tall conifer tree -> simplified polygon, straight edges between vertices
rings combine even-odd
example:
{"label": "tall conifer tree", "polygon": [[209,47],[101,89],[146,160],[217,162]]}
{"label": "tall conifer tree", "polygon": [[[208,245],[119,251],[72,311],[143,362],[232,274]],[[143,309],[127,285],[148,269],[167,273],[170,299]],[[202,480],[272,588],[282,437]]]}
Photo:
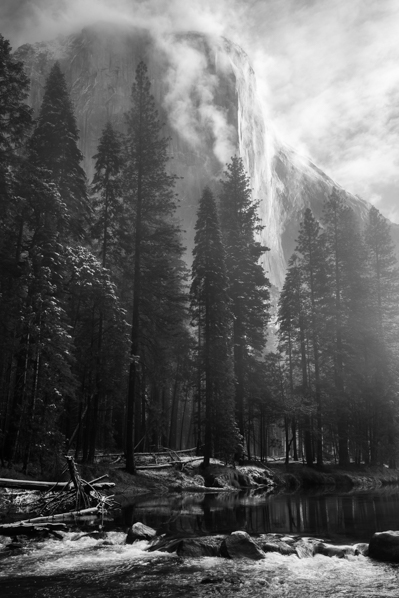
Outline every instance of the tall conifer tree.
{"label": "tall conifer tree", "polygon": [[92,236],[99,241],[103,267],[108,267],[109,254],[115,248],[122,215],[122,203],[121,199],[122,191],[121,179],[122,161],[122,142],[120,137],[113,128],[112,124],[108,121],[102,132],[99,142],[97,154],[93,158],[95,162],[95,172],[92,183],[91,189],[94,196],[92,204],[94,209],[94,222],[92,228]]}
{"label": "tall conifer tree", "polygon": [[26,139],[32,125],[31,109],[26,102],[29,90],[29,82],[23,68],[23,64],[12,57],[10,43],[0,35],[0,163],[0,223],[1,239],[0,243],[6,240],[4,236],[4,229],[15,211],[14,200],[10,202],[10,196],[13,191],[12,184],[15,179],[15,171],[21,157],[20,151]]}
{"label": "tall conifer tree", "polygon": [[304,305],[307,315],[306,319],[312,349],[313,359],[317,430],[316,449],[317,463],[320,467],[323,463],[322,438],[322,407],[320,362],[321,358],[321,343],[322,323],[325,316],[325,305],[327,289],[326,259],[324,245],[321,236],[321,228],[308,207],[305,212],[303,221],[301,223],[298,236],[296,251],[300,255],[299,265],[301,272],[302,294],[305,298]]}
{"label": "tall conifer tree", "polygon": [[285,352],[288,362],[289,385],[292,395],[296,386],[299,391],[302,401],[301,407],[302,415],[302,427],[304,431],[304,445],[306,462],[308,466],[313,466],[312,418],[313,407],[311,397],[311,390],[308,345],[309,338],[308,317],[306,306],[306,296],[303,285],[303,278],[298,255],[294,253],[289,260],[288,268],[283,288],[280,296],[278,313],[280,348]]}
{"label": "tall conifer tree", "polygon": [[132,107],[126,117],[127,131],[124,152],[124,162],[123,177],[126,232],[130,233],[132,242],[128,251],[132,257],[131,281],[133,285],[131,343],[131,360],[128,389],[126,427],[126,442],[127,470],[134,473],[134,427],[136,431],[136,443],[141,441],[143,416],[144,381],[146,354],[150,349],[154,355],[153,343],[161,336],[160,331],[170,330],[182,315],[180,309],[184,300],[181,287],[184,268],[180,258],[183,251],[179,237],[180,229],[173,220],[176,204],[174,189],[176,177],[167,173],[166,168],[168,160],[168,138],[160,136],[162,127],[159,121],[154,99],[150,92],[151,85],[145,64],[141,62],[138,66],[132,90]]}
{"label": "tall conifer tree", "polygon": [[269,283],[259,262],[261,256],[268,249],[255,240],[255,235],[262,229],[257,213],[258,202],[252,200],[252,194],[248,179],[241,158],[233,157],[224,174],[225,178],[221,181],[220,204],[220,217],[222,233],[226,252],[226,269],[230,284],[229,293],[232,301],[235,390],[237,416],[240,433],[245,436],[245,411],[248,398],[248,378],[250,370],[250,361],[264,349],[266,327],[268,320],[269,296]]}
{"label": "tall conifer tree", "polygon": [[197,217],[193,267],[192,265],[191,307],[193,322],[198,328],[199,377],[199,395],[203,394],[205,398],[205,424],[204,467],[208,466],[211,457],[218,448],[222,450],[223,456],[232,455],[236,451],[238,437],[234,422],[233,380],[232,357],[230,347],[231,314],[229,309],[228,282],[225,267],[225,255],[220,232],[215,199],[209,188],[205,188],[200,201]]}
{"label": "tall conifer tree", "polygon": [[331,363],[332,383],[337,422],[339,463],[344,466],[349,463],[349,444],[351,409],[349,388],[351,365],[358,344],[359,328],[362,324],[364,288],[363,280],[364,262],[364,252],[358,225],[353,212],[344,202],[335,187],[324,208],[323,221],[324,228],[323,237],[325,243],[329,296],[329,311],[326,324],[330,341],[327,349]]}
{"label": "tall conifer tree", "polygon": [[389,224],[375,207],[371,206],[364,236],[367,253],[367,286],[368,294],[367,342],[364,357],[368,394],[371,400],[369,417],[368,434],[371,461],[375,463],[387,461],[392,468],[396,465],[397,435],[394,423],[398,416],[398,407],[396,398],[397,388],[397,378],[395,374],[397,367],[397,344],[399,309],[399,270],[395,252],[395,248],[390,235]]}
{"label": "tall conifer tree", "polygon": [[68,214],[68,232],[64,227],[63,234],[67,236],[69,231],[75,238],[82,238],[90,217],[90,213],[87,195],[86,178],[84,171],[80,164],[83,156],[77,145],[78,139],[78,131],[71,101],[68,93],[65,78],[57,61],[52,68],[46,81],[44,95],[37,123],[31,141],[32,160],[38,165],[45,168],[48,172],[48,180],[55,184],[67,209]]}

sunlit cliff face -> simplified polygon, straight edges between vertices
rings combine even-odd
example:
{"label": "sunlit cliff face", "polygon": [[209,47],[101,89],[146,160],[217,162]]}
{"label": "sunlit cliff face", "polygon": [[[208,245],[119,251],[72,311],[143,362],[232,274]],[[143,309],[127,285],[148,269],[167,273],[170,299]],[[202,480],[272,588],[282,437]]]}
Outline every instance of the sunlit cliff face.
{"label": "sunlit cliff face", "polygon": [[[180,198],[179,217],[186,232],[187,248],[192,249],[197,205],[204,186],[209,185],[216,190],[225,165],[234,154],[239,154],[251,179],[254,199],[260,199],[259,212],[264,227],[260,240],[271,249],[264,255],[264,265],[272,283],[278,287],[282,286],[287,262],[295,247],[295,238],[304,208],[310,206],[317,216],[321,216],[323,201],[330,193],[334,182],[316,167],[276,140],[268,125],[256,88],[256,78],[245,53],[240,47],[223,38],[191,33],[155,37],[146,30],[99,24],[85,29],[78,34],[47,42],[23,46],[17,50],[17,57],[24,61],[31,80],[31,103],[36,111],[40,108],[45,80],[53,63],[58,60],[65,75],[74,105],[81,138],[80,143],[89,180],[93,174],[93,160],[102,128],[109,118],[122,133],[125,127],[124,114],[130,107],[130,94],[137,64],[142,60],[146,63],[165,135],[170,137],[170,170],[182,178],[178,182],[176,190]],[[361,219],[365,218],[368,207],[365,202],[349,194],[344,195]]]}

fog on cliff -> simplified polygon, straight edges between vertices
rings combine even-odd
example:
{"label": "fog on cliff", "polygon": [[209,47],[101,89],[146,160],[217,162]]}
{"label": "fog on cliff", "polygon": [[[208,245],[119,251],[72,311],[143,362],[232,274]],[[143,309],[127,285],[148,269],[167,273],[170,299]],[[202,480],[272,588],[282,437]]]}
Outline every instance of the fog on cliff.
{"label": "fog on cliff", "polygon": [[201,95],[202,117],[211,123],[216,139],[215,152],[222,162],[229,156],[234,145],[234,135],[220,111],[214,109],[212,99],[214,82],[206,73],[199,55],[170,38],[172,32],[196,30],[215,36],[223,35],[242,46],[248,54],[255,71],[269,121],[280,136],[310,157],[334,179],[348,190],[375,204],[388,217],[399,223],[399,209],[396,198],[399,183],[397,149],[399,145],[398,110],[399,81],[397,32],[399,28],[399,3],[394,0],[189,0],[2,0],[0,8],[1,34],[10,39],[14,48],[23,43],[50,39],[60,34],[70,34],[99,20],[149,28],[163,44],[176,64],[174,85],[168,98],[171,117],[177,119],[176,124],[195,143],[197,122],[190,117],[190,105],[184,105],[185,90],[194,80]]}

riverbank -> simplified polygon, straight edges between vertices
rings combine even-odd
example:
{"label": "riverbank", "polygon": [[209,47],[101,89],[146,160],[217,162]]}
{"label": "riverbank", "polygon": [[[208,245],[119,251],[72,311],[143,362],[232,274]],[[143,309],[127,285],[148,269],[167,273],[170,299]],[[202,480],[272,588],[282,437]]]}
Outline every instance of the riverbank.
{"label": "riverbank", "polygon": [[[134,475],[127,473],[121,464],[109,464],[103,463],[92,465],[82,464],[78,466],[83,478],[88,480],[107,475],[107,480],[116,485],[109,491],[122,506],[130,503],[137,497],[149,494],[160,496],[188,492],[204,493],[237,491],[249,488],[259,488],[266,492],[270,492],[316,488],[335,489],[347,489],[356,488],[360,489],[377,488],[387,484],[399,484],[399,470],[392,470],[382,466],[359,466],[352,464],[346,468],[331,464],[320,468],[315,467],[311,468],[301,463],[293,462],[287,465],[282,462],[275,462],[265,465],[259,462],[227,467],[215,460],[206,470],[202,469],[200,463],[191,464],[183,462],[179,467],[169,467],[141,470]],[[14,479],[35,479],[31,476],[26,476],[19,471],[0,468],[0,477]]]}
{"label": "riverbank", "polygon": [[354,488],[378,488],[387,484],[399,484],[399,469],[390,469],[384,466],[371,466],[351,464],[345,468],[334,464],[328,464],[322,467],[309,467],[298,462],[292,462],[287,465],[281,462],[277,462],[269,465],[270,470],[273,472],[275,482],[279,487],[283,486],[287,489],[309,489],[313,487],[320,487],[343,488],[347,489]]}
{"label": "riverbank", "polygon": [[120,469],[110,472],[110,480],[116,483],[114,492],[118,500],[127,501],[132,497],[149,493],[161,494],[187,492],[214,492],[237,491],[249,488],[258,488],[268,492],[317,488],[348,490],[352,488],[363,489],[379,488],[388,484],[399,484],[399,470],[394,470],[381,466],[360,466],[352,464],[345,469],[336,465],[327,465],[321,468],[307,466],[300,463],[291,463],[287,466],[279,461],[267,466],[260,463],[238,465],[234,468],[214,463],[205,471],[198,466],[182,472],[174,469],[140,471],[134,477]]}

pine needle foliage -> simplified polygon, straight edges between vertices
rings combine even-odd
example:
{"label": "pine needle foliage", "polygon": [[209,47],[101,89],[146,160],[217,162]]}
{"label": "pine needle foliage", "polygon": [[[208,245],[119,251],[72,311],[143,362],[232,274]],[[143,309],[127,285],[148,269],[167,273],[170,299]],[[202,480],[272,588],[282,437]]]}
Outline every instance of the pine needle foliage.
{"label": "pine needle foliage", "polygon": [[134,472],[134,435],[138,443],[145,434],[141,423],[143,419],[143,395],[149,355],[161,350],[162,341],[154,343],[154,339],[163,339],[183,317],[185,297],[183,287],[185,272],[181,258],[183,251],[180,238],[180,229],[174,218],[177,203],[174,187],[177,177],[167,172],[169,138],[163,137],[154,98],[150,92],[151,86],[145,63],[139,62],[132,90],[132,106],[126,116],[127,131],[124,144],[123,197],[125,211],[124,228],[125,247],[129,272],[125,273],[132,289],[131,318],[131,359],[127,405],[126,432],[127,471]]}
{"label": "pine needle foliage", "polygon": [[239,436],[234,420],[234,394],[232,356],[230,340],[231,328],[231,320],[230,301],[228,293],[228,281],[225,265],[225,253],[221,236],[215,199],[209,188],[205,188],[198,208],[192,270],[192,282],[190,292],[192,320],[198,331],[198,336],[199,398],[204,397],[205,407],[205,426],[204,467],[208,466],[211,457],[217,452],[227,460],[237,451]]}
{"label": "pine needle foliage", "polygon": [[63,234],[68,236],[68,232],[75,238],[83,238],[90,218],[90,212],[87,194],[87,185],[86,176],[81,164],[83,156],[77,145],[79,136],[76,121],[68,91],[65,78],[57,61],[47,77],[42,104],[30,145],[32,156],[32,161],[37,165],[45,168],[48,172],[48,180],[55,184],[68,211],[69,231],[64,230]]}
{"label": "pine needle foliage", "polygon": [[232,303],[233,323],[234,368],[236,391],[236,408],[240,434],[245,435],[245,411],[249,396],[248,388],[250,367],[249,357],[258,354],[259,358],[266,341],[266,328],[269,318],[269,290],[270,284],[259,261],[263,253],[269,250],[256,240],[256,235],[260,233],[263,227],[257,214],[258,202],[253,200],[249,181],[241,158],[235,156],[227,166],[224,175],[219,196],[219,206],[222,235],[226,253],[226,269],[229,282],[229,294]]}

